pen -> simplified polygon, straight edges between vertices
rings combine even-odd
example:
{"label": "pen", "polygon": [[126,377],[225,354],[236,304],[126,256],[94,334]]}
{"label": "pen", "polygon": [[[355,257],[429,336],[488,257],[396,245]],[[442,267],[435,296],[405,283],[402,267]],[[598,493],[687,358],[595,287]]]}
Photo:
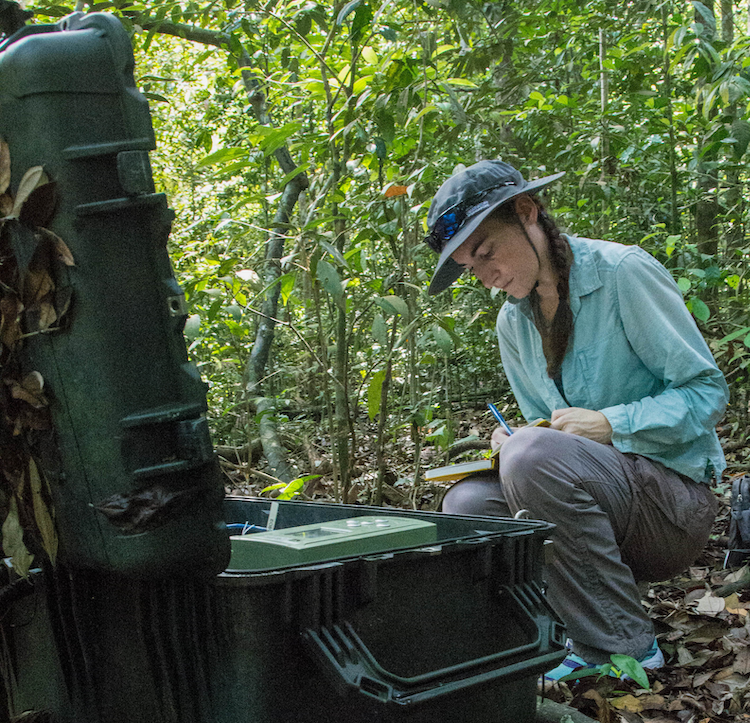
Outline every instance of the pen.
{"label": "pen", "polygon": [[495,418],[501,425],[507,433],[507,434],[512,436],[513,432],[500,412],[494,404],[488,402],[488,407],[491,412]]}

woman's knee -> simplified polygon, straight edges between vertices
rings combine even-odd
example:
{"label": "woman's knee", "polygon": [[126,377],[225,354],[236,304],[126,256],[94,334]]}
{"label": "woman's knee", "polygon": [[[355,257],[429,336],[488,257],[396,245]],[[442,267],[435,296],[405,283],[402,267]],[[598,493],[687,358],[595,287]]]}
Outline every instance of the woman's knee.
{"label": "woman's knee", "polygon": [[504,502],[501,485],[497,477],[495,473],[491,476],[464,479],[452,486],[447,492],[442,502],[442,511],[450,514],[503,516],[508,514],[507,507]]}
{"label": "woman's knee", "polygon": [[[500,453],[500,476],[505,484],[521,484],[534,479],[539,471],[549,461],[551,449],[546,438],[551,430],[534,428],[519,430],[504,443]],[[553,435],[561,433],[552,431]]]}

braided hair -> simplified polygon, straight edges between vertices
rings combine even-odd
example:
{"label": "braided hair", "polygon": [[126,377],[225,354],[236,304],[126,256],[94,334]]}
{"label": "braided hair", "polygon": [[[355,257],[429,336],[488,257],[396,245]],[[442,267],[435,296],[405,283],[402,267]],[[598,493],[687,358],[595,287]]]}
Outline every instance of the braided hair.
{"label": "braided hair", "polygon": [[[569,274],[573,258],[570,246],[538,197],[530,196],[538,210],[537,220],[547,240],[550,262],[558,280],[557,287],[559,301],[555,315],[552,321],[548,323],[541,312],[540,300],[536,287],[530,292],[529,299],[535,325],[541,336],[543,352],[547,363],[547,373],[550,378],[556,379],[560,377],[563,360],[573,334],[573,317],[569,297]],[[505,203],[492,213],[492,217],[501,222],[518,224],[531,245],[531,243],[523,223],[517,214],[513,203]],[[536,250],[532,243],[535,254]]]}

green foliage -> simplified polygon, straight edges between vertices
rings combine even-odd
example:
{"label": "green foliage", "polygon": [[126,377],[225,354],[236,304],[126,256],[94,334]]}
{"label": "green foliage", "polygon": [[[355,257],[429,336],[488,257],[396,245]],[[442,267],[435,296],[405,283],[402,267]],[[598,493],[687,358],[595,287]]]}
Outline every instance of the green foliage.
{"label": "green foliage", "polygon": [[261,490],[261,494],[269,493],[278,490],[278,494],[274,495],[274,499],[281,500],[290,500],[300,495],[303,488],[306,482],[319,478],[321,475],[306,475],[301,477],[293,479],[288,483],[276,483],[266,487]]}
{"label": "green foliage", "polygon": [[[422,243],[431,195],[457,165],[481,158],[504,158],[532,177],[564,169],[566,176],[549,191],[549,206],[562,226],[575,233],[643,246],[671,269],[689,307],[736,385],[747,385],[748,347],[747,210],[743,201],[750,130],[750,37],[738,23],[732,37],[722,37],[710,6],[695,1],[668,5],[549,2],[516,4],[445,0],[409,5],[356,0],[336,5],[285,0],[269,5],[159,1],[147,4],[97,3],[96,9],[118,13],[133,37],[139,86],[150,100],[159,149],[152,155],[156,180],[177,212],[169,247],[190,306],[185,331],[192,356],[210,382],[210,416],[218,440],[245,440],[256,423],[245,396],[247,362],[261,317],[261,303],[270,293],[280,296],[274,347],[265,373],[264,392],[303,407],[323,405],[327,389],[347,388],[349,414],[422,416],[459,389],[496,400],[507,390],[494,339],[494,318],[501,302],[467,277],[436,299],[425,295],[434,256]],[[278,274],[270,277],[265,248],[285,187],[303,172],[310,184],[292,217],[276,228],[287,235]],[[444,449],[453,441],[448,412],[440,410],[441,423],[425,419],[426,441]],[[31,0],[40,22],[54,22],[69,9],[49,0]],[[380,410],[385,358],[390,354],[395,406]],[[333,363],[340,348],[346,349],[344,379]],[[291,155],[291,167],[278,162],[282,153]]]}

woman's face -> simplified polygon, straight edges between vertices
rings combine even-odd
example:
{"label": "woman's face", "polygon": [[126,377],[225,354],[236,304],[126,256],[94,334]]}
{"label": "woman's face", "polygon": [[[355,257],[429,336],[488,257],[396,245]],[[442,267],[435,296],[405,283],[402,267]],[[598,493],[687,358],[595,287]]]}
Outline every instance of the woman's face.
{"label": "woman's face", "polygon": [[532,290],[538,281],[540,269],[538,259],[518,223],[507,223],[488,217],[452,255],[453,260],[462,265],[476,276],[486,288],[498,287],[515,298],[525,298]]}

